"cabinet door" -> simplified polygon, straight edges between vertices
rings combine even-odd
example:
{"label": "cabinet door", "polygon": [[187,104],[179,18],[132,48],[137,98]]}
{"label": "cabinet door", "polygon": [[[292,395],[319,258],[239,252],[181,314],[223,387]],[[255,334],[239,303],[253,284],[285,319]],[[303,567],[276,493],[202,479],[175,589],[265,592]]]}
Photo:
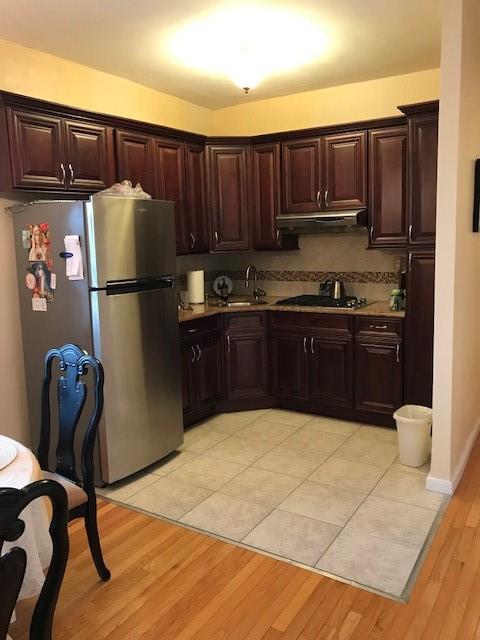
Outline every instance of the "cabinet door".
{"label": "cabinet door", "polygon": [[323,197],[324,205],[327,209],[338,210],[360,207],[365,207],[367,203],[367,163],[366,132],[350,133],[325,136],[324,141],[324,190]]}
{"label": "cabinet door", "polygon": [[205,154],[204,147],[200,145],[185,144],[186,191],[187,225],[189,248],[189,253],[197,253],[208,252],[209,248],[209,234],[207,210],[206,197],[206,185]]}
{"label": "cabinet door", "polygon": [[197,343],[197,350],[198,354],[194,369],[196,393],[198,408],[206,406],[214,405],[223,398],[223,377],[222,358],[220,338],[218,333],[204,335],[199,337]]}
{"label": "cabinet door", "polygon": [[321,208],[320,198],[321,180],[321,138],[315,138],[306,140],[283,142],[282,147],[283,175],[283,213],[303,213],[317,211]]}
{"label": "cabinet door", "polygon": [[174,203],[175,219],[176,247],[177,254],[183,254],[188,253],[189,245],[187,238],[187,225],[185,203],[185,177],[183,143],[167,140],[155,139],[155,156],[156,192],[159,199],[171,201]]}
{"label": "cabinet door", "polygon": [[209,186],[210,209],[212,218],[212,249],[217,250],[245,250],[251,248],[249,219],[248,170],[248,164],[249,147],[210,147],[208,151]]}
{"label": "cabinet door", "polygon": [[355,408],[379,413],[392,414],[402,403],[402,378],[403,372],[401,346],[400,342],[378,342],[364,340],[357,338],[355,345]]}
{"label": "cabinet door", "polygon": [[406,125],[387,129],[382,129],[369,132],[369,201],[370,225],[370,247],[405,247],[407,243],[407,156],[408,150]]}
{"label": "cabinet door", "polygon": [[196,407],[194,376],[194,365],[198,354],[193,345],[189,343],[181,343],[181,364],[182,386],[183,411],[185,418],[194,412]]}
{"label": "cabinet door", "polygon": [[436,221],[437,160],[438,136],[438,118],[436,114],[416,116],[409,120],[410,164],[410,204],[409,237],[410,245],[431,245],[435,243]]}
{"label": "cabinet door", "polygon": [[117,175],[118,181],[126,180],[130,180],[134,186],[139,182],[144,190],[156,198],[155,178],[153,169],[154,153],[154,145],[153,138],[147,135],[128,131],[116,130]]}
{"label": "cabinet door", "polygon": [[226,353],[225,357],[226,377],[226,398],[230,400],[237,399],[248,399],[262,397],[268,395],[267,382],[267,350],[265,334],[261,333],[254,334],[228,333],[226,337]]}
{"label": "cabinet door", "polygon": [[308,400],[307,368],[307,337],[288,333],[282,334],[275,333],[271,335],[270,347],[271,375],[272,394],[287,398]]}
{"label": "cabinet door", "polygon": [[407,305],[405,321],[405,403],[417,404],[432,407],[433,364],[434,299],[435,256],[433,251],[417,251],[409,254],[409,266],[407,274]]}
{"label": "cabinet door", "polygon": [[348,407],[353,407],[353,353],[351,336],[327,337],[318,336],[310,338],[309,346],[311,351],[309,372],[310,384],[310,396],[312,401],[326,405]]}
{"label": "cabinet door", "polygon": [[67,175],[68,190],[91,191],[98,191],[106,188],[115,182],[115,166],[113,148],[113,131],[111,127],[75,121],[65,120]]}
{"label": "cabinet door", "polygon": [[12,189],[65,189],[66,180],[65,165],[65,154],[63,120],[58,117],[38,114],[6,108],[12,178]]}
{"label": "cabinet door", "polygon": [[253,181],[253,205],[254,227],[254,249],[277,249],[281,247],[280,234],[275,225],[275,218],[280,212],[281,191],[280,174],[280,144],[274,142],[273,144],[257,145],[253,147],[252,155]]}

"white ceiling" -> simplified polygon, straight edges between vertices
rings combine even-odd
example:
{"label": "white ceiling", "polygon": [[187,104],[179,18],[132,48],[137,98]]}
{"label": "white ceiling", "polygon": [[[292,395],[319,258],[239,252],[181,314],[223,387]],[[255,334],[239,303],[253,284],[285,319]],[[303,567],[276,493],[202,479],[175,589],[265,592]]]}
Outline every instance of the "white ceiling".
{"label": "white ceiling", "polygon": [[438,67],[440,58],[440,0],[302,0],[286,2],[265,1],[256,3],[273,7],[282,6],[305,12],[329,33],[331,46],[321,58],[300,69],[271,76],[246,96],[228,78],[189,69],[174,60],[167,45],[172,32],[193,18],[224,7],[243,5],[248,3],[195,0],[78,0],[72,3],[61,0],[0,0],[0,37],[114,74],[203,106],[215,109],[243,102]]}

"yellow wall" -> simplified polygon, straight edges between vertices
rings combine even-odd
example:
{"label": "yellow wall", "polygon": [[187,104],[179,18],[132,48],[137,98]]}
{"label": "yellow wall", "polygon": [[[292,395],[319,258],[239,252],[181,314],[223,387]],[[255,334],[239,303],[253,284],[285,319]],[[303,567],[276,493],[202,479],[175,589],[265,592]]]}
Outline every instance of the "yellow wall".
{"label": "yellow wall", "polygon": [[420,72],[301,93],[238,105],[214,111],[211,129],[212,135],[252,135],[269,132],[280,131],[351,122],[360,120],[399,115],[397,105],[439,99],[439,68]]}
{"label": "yellow wall", "polygon": [[0,39],[0,89],[88,110],[125,117],[200,133],[208,133],[210,127],[211,111],[175,97],[154,90],[122,78],[112,75],[7,41]]}

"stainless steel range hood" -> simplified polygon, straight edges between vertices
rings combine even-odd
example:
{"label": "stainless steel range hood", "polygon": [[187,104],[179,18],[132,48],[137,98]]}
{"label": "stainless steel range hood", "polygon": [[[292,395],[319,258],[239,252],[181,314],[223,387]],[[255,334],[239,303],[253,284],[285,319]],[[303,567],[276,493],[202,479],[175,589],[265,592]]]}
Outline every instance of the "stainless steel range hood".
{"label": "stainless steel range hood", "polygon": [[281,230],[286,234],[313,234],[347,232],[366,228],[368,223],[367,209],[360,209],[341,211],[327,211],[296,215],[288,214],[281,214],[276,217],[276,227]]}

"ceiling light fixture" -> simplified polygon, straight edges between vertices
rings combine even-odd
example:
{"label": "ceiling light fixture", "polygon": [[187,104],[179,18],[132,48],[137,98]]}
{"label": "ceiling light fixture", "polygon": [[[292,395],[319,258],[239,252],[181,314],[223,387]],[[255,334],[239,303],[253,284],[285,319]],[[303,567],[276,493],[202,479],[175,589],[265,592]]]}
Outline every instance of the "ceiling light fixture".
{"label": "ceiling light fixture", "polygon": [[247,93],[267,77],[299,68],[316,59],[325,52],[327,44],[327,36],[324,29],[306,15],[290,9],[255,5],[246,5],[227,9],[200,17],[186,24],[171,35],[169,43],[170,51],[181,64],[209,75],[227,77],[236,85]]}

